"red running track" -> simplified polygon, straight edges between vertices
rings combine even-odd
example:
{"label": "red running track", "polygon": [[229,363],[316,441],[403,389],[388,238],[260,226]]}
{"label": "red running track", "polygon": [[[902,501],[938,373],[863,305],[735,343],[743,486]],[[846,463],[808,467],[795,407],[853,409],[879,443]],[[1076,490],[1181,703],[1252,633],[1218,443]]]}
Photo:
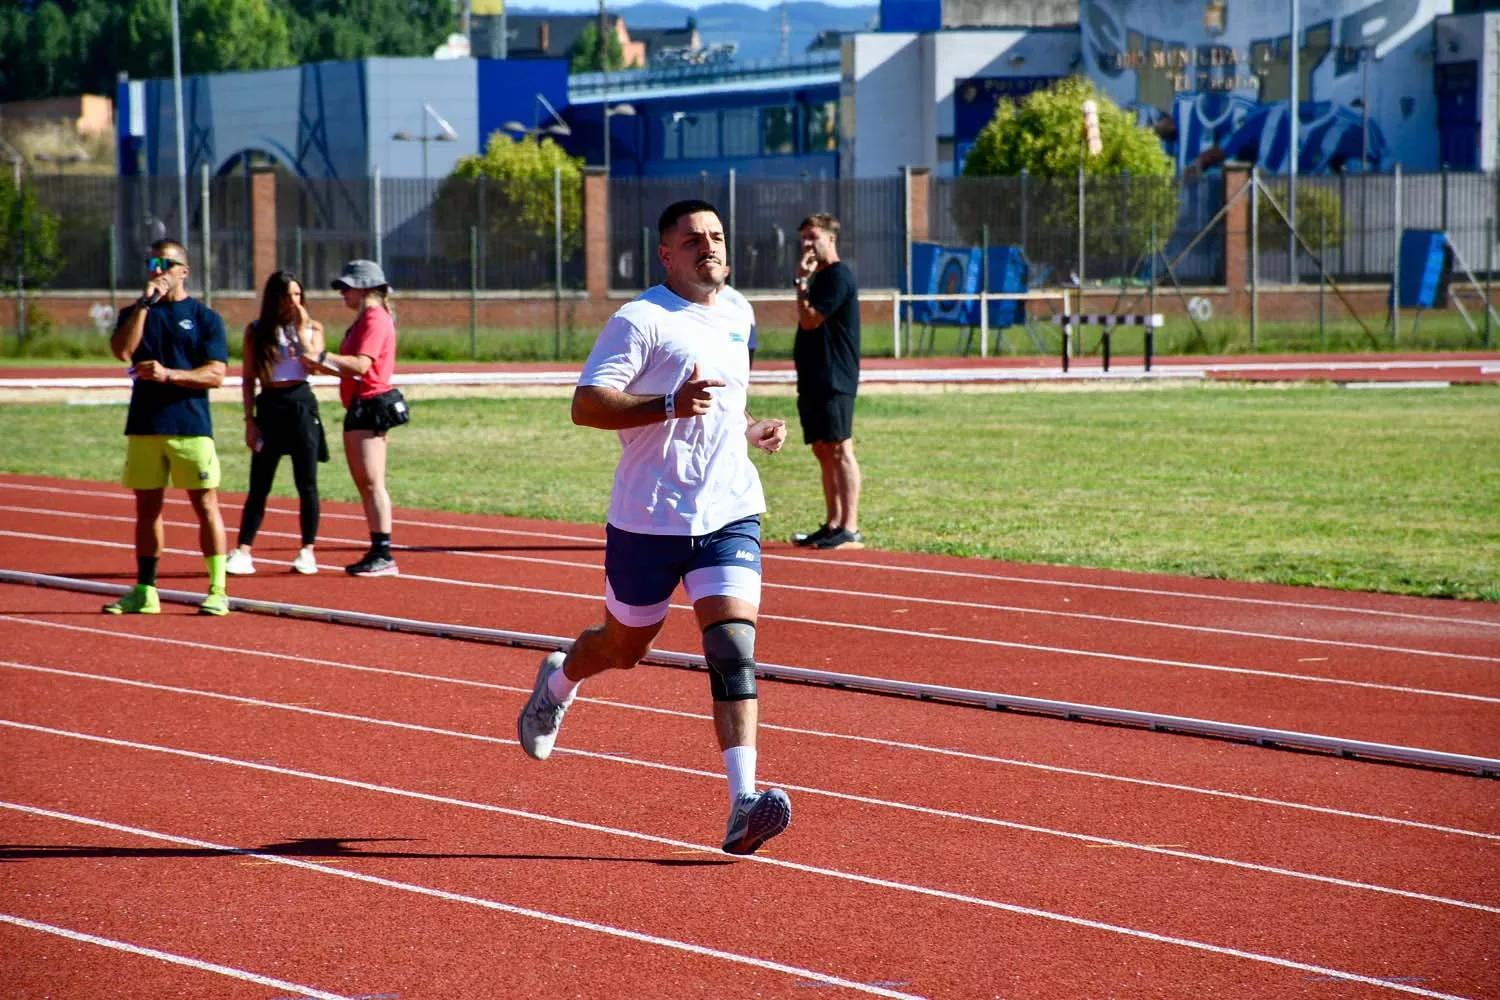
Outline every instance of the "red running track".
{"label": "red running track", "polygon": [[[763,685],[761,781],[790,789],[794,826],[755,860],[718,854],[726,797],[701,673],[650,667],[591,681],[569,716],[555,758],[539,765],[514,746],[514,719],[535,671],[535,652],[244,614],[206,620],[174,606],[157,620],[102,617],[96,595],[0,586],[0,837],[7,866],[0,915],[9,996],[784,997],[881,995],[990,998],[1498,996],[1500,800],[1494,780],[778,682]],[[1490,606],[867,552],[818,557],[768,544],[761,659],[1496,756],[1500,610]],[[293,509],[277,501],[257,549],[261,574],[231,584],[240,595],[568,636],[598,616],[601,550],[597,528],[400,511],[401,578],[378,580],[284,574],[296,545]],[[131,561],[129,494],[102,485],[0,477],[2,567],[123,583]],[[186,505],[171,503],[163,586],[198,591],[203,580]],[[331,570],[362,549],[359,512],[330,503],[319,558]],[[679,609],[659,645],[692,652],[693,628]]]}

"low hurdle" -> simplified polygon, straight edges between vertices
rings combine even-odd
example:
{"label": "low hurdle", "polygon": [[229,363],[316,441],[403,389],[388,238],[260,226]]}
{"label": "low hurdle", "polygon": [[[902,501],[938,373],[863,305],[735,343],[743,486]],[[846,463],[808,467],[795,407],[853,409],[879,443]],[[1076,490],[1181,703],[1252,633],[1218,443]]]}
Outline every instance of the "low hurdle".
{"label": "low hurdle", "polygon": [[1163,326],[1163,315],[1159,313],[1127,315],[1099,314],[1066,314],[1053,317],[1055,323],[1063,325],[1062,348],[1062,368],[1064,372],[1069,371],[1072,342],[1073,326],[1094,325],[1104,327],[1101,335],[1102,365],[1104,371],[1110,371],[1110,337],[1112,329],[1117,326],[1144,326],[1144,370],[1151,371],[1155,330]]}

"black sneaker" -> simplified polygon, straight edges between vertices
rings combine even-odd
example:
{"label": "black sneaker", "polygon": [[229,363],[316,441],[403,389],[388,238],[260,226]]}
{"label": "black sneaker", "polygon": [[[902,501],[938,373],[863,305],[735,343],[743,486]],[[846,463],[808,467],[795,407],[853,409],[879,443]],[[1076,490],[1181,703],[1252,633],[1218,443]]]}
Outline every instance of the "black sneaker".
{"label": "black sneaker", "polygon": [[794,533],[790,539],[793,544],[802,547],[812,547],[830,536],[834,532],[826,522],[816,530],[810,533]]}
{"label": "black sneaker", "polygon": [[819,550],[827,550],[843,548],[856,549],[863,548],[861,532],[841,528],[815,543],[813,547]]}
{"label": "black sneaker", "polygon": [[395,560],[388,554],[371,551],[356,563],[346,567],[346,572],[353,576],[368,576],[373,577],[398,575],[399,571]]}

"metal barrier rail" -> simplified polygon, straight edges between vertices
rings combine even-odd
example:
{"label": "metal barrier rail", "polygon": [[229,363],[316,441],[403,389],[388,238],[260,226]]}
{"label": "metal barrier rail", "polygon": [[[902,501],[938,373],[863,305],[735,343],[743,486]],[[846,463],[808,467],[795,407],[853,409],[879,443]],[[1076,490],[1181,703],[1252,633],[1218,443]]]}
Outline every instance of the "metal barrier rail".
{"label": "metal barrier rail", "polygon": [[[1500,777],[1500,760],[1440,751],[1101,706],[771,664],[756,663],[757,677],[942,702],[1143,728],[1153,731],[1212,737],[1268,747],[1324,752],[1345,758],[1402,763],[1436,769],[1469,772],[1481,777]],[[230,597],[233,610],[430,636],[541,650],[569,649],[573,640],[563,637],[412,619],[254,599]],[[129,586],[11,570],[0,570],[0,583],[26,584],[115,597],[128,590]],[[652,665],[707,670],[702,655],[655,649],[641,662]],[[203,594],[171,590],[159,590],[162,601],[195,606],[203,599]]]}

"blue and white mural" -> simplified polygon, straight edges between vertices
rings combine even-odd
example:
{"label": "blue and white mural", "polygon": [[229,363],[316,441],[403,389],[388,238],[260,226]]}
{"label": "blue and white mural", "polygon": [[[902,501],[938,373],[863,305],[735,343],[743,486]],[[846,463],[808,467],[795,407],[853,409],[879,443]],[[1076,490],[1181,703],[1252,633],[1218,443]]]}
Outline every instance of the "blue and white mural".
{"label": "blue and white mural", "polygon": [[[1277,0],[1080,0],[1080,26],[1085,72],[1122,107],[1135,109],[1141,122],[1155,126],[1182,170],[1202,169],[1226,160],[1254,164],[1273,174],[1290,169],[1290,3]],[[1309,173],[1348,170],[1388,170],[1398,161],[1408,170],[1433,170],[1438,167],[1432,21],[1452,10],[1452,0],[1298,0],[1298,172]]]}

